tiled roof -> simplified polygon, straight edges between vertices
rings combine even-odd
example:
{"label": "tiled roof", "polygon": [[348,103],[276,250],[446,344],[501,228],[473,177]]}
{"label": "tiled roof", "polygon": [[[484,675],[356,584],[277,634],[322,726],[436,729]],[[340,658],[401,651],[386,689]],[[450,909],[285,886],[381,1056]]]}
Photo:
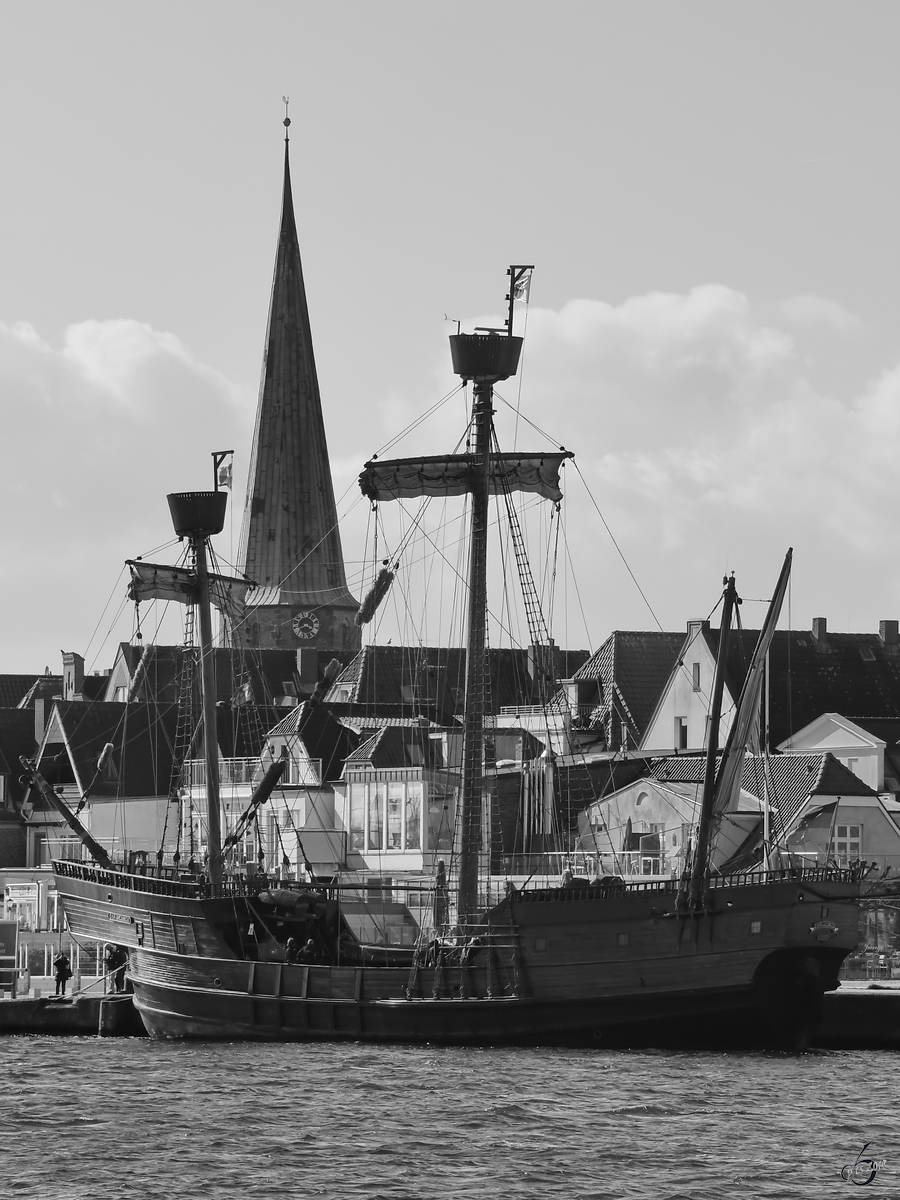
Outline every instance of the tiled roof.
{"label": "tiled roof", "polygon": [[[422,715],[441,724],[450,724],[461,710],[465,681],[465,650],[460,647],[369,646],[362,651],[335,680],[326,698],[335,712],[355,718],[366,716],[407,717]],[[539,699],[537,685],[529,667],[529,651],[525,649],[490,649],[487,654],[490,667],[489,710],[499,712],[500,708],[535,703]],[[557,678],[567,678],[587,659],[587,651],[561,651],[557,652]],[[342,702],[336,698],[349,684],[352,688],[350,699]]]}
{"label": "tiled roof", "polygon": [[23,799],[25,790],[19,781],[22,772],[19,760],[20,756],[32,757],[35,751],[35,725],[33,713],[29,710],[14,708],[0,708],[0,756],[6,765],[9,800],[13,803],[17,803]]}
{"label": "tiled roof", "polygon": [[62,695],[63,677],[59,675],[50,675],[46,674],[36,678],[34,682],[27,692],[20,700],[16,706],[20,708],[34,708],[36,700],[41,699],[46,701]]}
{"label": "tiled roof", "polygon": [[[830,633],[818,640],[810,631],[776,630],[769,655],[771,674],[769,719],[772,745],[779,745],[825,712],[838,712],[868,729],[867,721],[900,718],[900,646],[886,646],[878,634]],[[731,637],[726,680],[732,696],[737,697],[758,638],[758,630],[733,630]],[[706,630],[704,634],[713,655],[717,653],[719,630]]]}
{"label": "tiled roof", "polygon": [[[770,801],[774,813],[776,832],[789,832],[810,796],[874,796],[875,792],[829,752],[808,754],[774,754],[769,757]],[[696,754],[661,757],[650,762],[650,775],[671,783],[702,783],[705,767],[705,755]],[[759,756],[747,755],[744,760],[742,786],[745,791],[762,799],[765,787],[764,760]]]}
{"label": "tiled roof", "polygon": [[380,770],[419,767],[425,769],[441,769],[443,765],[442,744],[430,737],[426,728],[409,726],[405,728],[390,725],[381,729],[357,748],[346,760],[346,767],[359,767],[367,765]]}
{"label": "tiled roof", "polygon": [[900,742],[900,715],[893,717],[879,717],[855,716],[843,711],[841,715],[885,742],[887,746],[892,746]]}
{"label": "tiled roof", "polygon": [[25,675],[19,674],[0,674],[0,708],[16,708],[41,676],[34,674]]}
{"label": "tiled roof", "polygon": [[[296,684],[297,658],[295,650],[267,649],[244,650],[218,646],[214,651],[214,662],[217,703],[238,705],[243,699],[242,684],[249,683],[253,699],[260,707],[272,705],[275,697],[284,694],[284,684]],[[154,697],[158,702],[177,701],[182,671],[183,647],[154,645],[149,650],[139,696]],[[142,656],[142,649],[122,642],[120,652],[127,665],[130,676],[134,678]],[[348,654],[330,653],[320,654],[320,670],[324,668],[330,658],[346,659]]]}
{"label": "tiled roof", "polygon": [[[170,786],[174,732],[174,714],[172,710],[152,711],[146,704],[126,704],[107,702],[57,701],[55,707],[65,742],[46,743],[38,766],[50,785],[73,782],[72,765],[82,787],[91,786],[92,794],[99,796],[141,796],[166,795]],[[114,746],[108,769],[95,779],[99,755],[108,742]]]}
{"label": "tiled roof", "polygon": [[324,706],[305,702],[290,711],[289,715],[269,731],[268,737],[296,737],[301,741],[308,758],[322,760],[322,782],[339,778],[346,758],[354,752],[360,741],[358,734],[337,721]]}
{"label": "tiled roof", "polygon": [[[433,731],[444,728],[437,723],[421,717],[396,717],[368,716],[354,717],[341,715],[341,723],[365,736],[373,731],[386,727],[426,727]],[[458,732],[458,723],[454,728]]]}
{"label": "tiled roof", "polygon": [[622,743],[622,726],[629,730],[629,743],[635,745],[643,734],[660,694],[670,675],[684,642],[684,635],[679,633],[656,632],[614,631],[595,654],[573,674],[576,681],[598,680],[601,687],[599,702],[587,722],[589,728],[606,729],[608,745],[617,747]]}

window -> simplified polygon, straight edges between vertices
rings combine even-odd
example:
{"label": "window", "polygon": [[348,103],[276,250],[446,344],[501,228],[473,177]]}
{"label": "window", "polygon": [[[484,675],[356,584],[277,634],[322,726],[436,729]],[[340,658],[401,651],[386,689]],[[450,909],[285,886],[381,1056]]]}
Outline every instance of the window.
{"label": "window", "polygon": [[757,934],[761,933],[762,924],[760,920],[754,920],[750,922],[750,934]]}
{"label": "window", "polygon": [[428,799],[428,847],[436,851],[449,853],[452,848],[452,833],[451,794],[440,790],[431,790]]}
{"label": "window", "polygon": [[619,933],[617,936],[617,946],[622,947],[628,946],[629,942],[629,933]]}
{"label": "window", "polygon": [[406,850],[420,849],[421,841],[422,783],[411,783],[406,784],[406,815],[405,846]]}
{"label": "window", "polygon": [[[394,852],[417,851],[422,849],[422,821],[424,784],[420,781],[396,781],[368,783],[357,782],[349,784],[349,817],[350,849],[358,851],[390,851]],[[429,826],[429,847],[450,852],[452,841],[443,794],[438,794],[431,799],[428,806]]]}
{"label": "window", "polygon": [[363,851],[365,844],[365,819],[367,796],[367,785],[353,782],[350,786],[350,807],[349,812],[350,834],[350,850]]}
{"label": "window", "polygon": [[367,846],[369,850],[381,850],[383,846],[384,803],[385,785],[380,783],[370,787],[369,792],[368,825],[368,837]]}
{"label": "window", "polygon": [[862,850],[862,825],[837,825],[836,830],[836,836],[835,849],[838,859],[844,862],[860,858]]}
{"label": "window", "polygon": [[388,784],[387,808],[387,850],[399,850],[403,849],[402,840],[402,828],[403,804],[405,787],[402,782],[392,782]]}
{"label": "window", "polygon": [[700,676],[700,666],[699,662],[692,663],[692,686],[694,691],[700,691],[701,687]]}
{"label": "window", "polygon": [[687,749],[688,745],[687,717],[675,717],[675,750],[682,750]]}

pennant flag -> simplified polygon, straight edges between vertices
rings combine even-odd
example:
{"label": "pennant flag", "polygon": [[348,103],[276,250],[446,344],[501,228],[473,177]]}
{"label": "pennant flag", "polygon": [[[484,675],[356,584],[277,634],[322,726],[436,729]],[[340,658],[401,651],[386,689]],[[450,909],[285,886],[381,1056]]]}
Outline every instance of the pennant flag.
{"label": "pennant flag", "polygon": [[233,479],[233,459],[221,464],[218,469],[217,478],[219,487],[231,490]]}

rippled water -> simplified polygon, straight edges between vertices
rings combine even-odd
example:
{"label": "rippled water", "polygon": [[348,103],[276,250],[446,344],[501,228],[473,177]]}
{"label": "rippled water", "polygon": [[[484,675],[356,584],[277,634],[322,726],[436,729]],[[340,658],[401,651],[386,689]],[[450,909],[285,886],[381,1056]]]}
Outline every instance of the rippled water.
{"label": "rippled water", "polygon": [[360,1045],[175,1044],[89,1038],[8,1037],[0,1039],[0,1070],[7,1110],[0,1122],[5,1193],[49,1200],[239,1196],[457,1200],[532,1197],[574,1200],[775,1197],[782,1199],[860,1195],[839,1173],[871,1141],[867,1155],[886,1162],[863,1196],[900,1197],[900,1140],[893,1115],[900,1057],[887,1053],[816,1053],[799,1056],[729,1055],[556,1050],[376,1048]]}

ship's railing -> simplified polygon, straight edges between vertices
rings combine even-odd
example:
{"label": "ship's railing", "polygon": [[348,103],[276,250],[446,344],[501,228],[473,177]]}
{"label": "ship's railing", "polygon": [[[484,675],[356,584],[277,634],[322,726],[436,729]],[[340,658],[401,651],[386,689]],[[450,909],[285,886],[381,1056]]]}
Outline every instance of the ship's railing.
{"label": "ship's railing", "polygon": [[635,849],[612,854],[575,850],[567,852],[549,851],[537,853],[503,855],[500,860],[503,873],[509,877],[556,876],[561,880],[567,869],[572,875],[590,879],[607,875],[665,877],[671,877],[675,872],[677,860],[672,860],[664,852]]}
{"label": "ship's railing", "polygon": [[[580,900],[611,896],[620,896],[635,892],[674,893],[678,891],[678,880],[643,876],[636,879],[612,878],[588,886],[578,885],[524,888],[516,893],[516,901],[537,902],[552,900]],[[713,876],[709,881],[710,889],[757,886],[786,881],[807,883],[822,882],[859,882],[859,872],[853,869],[820,867],[816,868],[790,868],[752,872],[725,876]]]}
{"label": "ship's railing", "polygon": [[55,860],[53,866],[55,876],[63,878],[70,878],[103,886],[125,888],[132,891],[161,895],[188,897],[195,897],[202,894],[203,884],[199,878],[185,879],[167,878],[155,875],[131,874],[122,871],[66,861]]}

